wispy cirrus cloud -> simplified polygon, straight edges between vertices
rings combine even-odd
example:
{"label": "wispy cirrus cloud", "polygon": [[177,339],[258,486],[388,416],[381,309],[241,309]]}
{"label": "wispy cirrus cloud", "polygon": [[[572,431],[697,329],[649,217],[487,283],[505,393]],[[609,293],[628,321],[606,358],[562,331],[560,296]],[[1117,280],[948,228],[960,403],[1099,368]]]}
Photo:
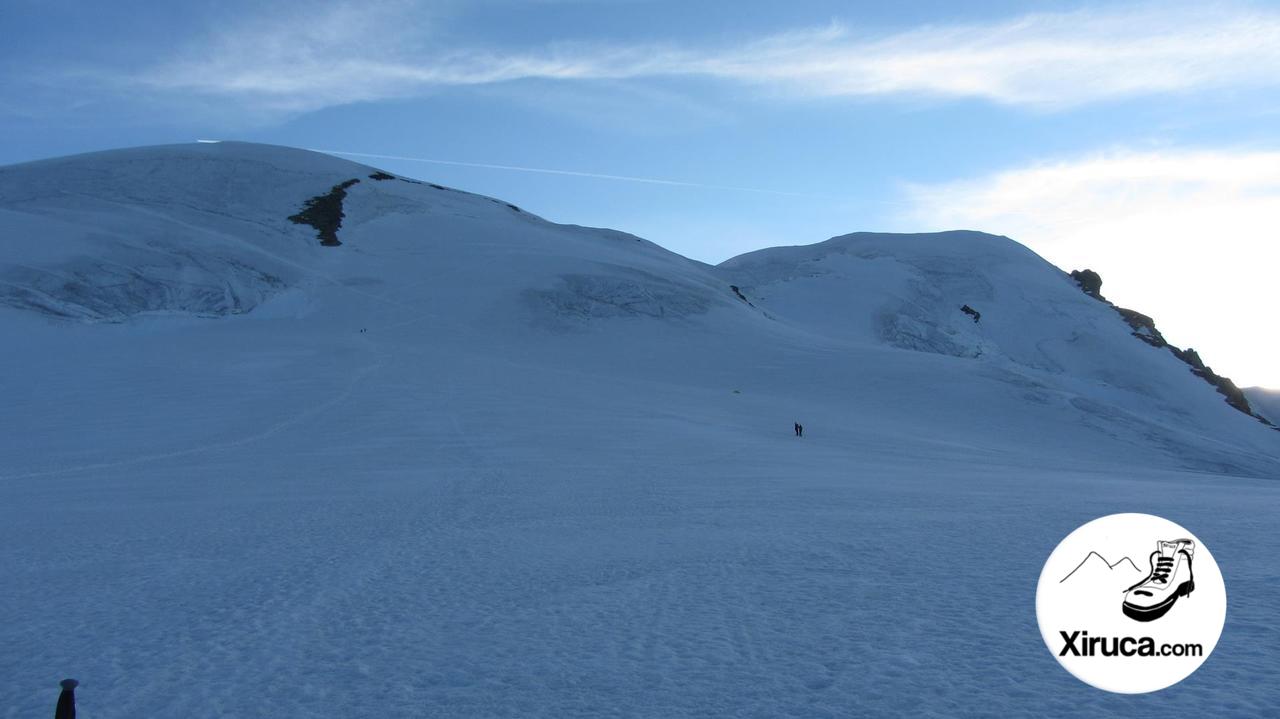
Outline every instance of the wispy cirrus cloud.
{"label": "wispy cirrus cloud", "polygon": [[905,95],[939,98],[978,98],[1001,104],[1053,109],[1130,96],[1280,84],[1280,11],[1242,5],[1150,5],[1025,15],[992,22],[928,26],[873,37],[838,24],[762,37],[732,46],[697,47],[662,44],[559,43],[524,49],[462,47],[452,44],[420,4],[406,1],[373,4],[341,2],[249,19],[210,34],[180,54],[130,76],[133,84],[160,91],[224,97],[295,112],[351,102],[410,96],[449,86],[484,85],[525,79],[612,80],[670,77],[699,77],[815,97],[873,97]]}
{"label": "wispy cirrus cloud", "polygon": [[1238,382],[1280,387],[1280,338],[1273,331],[1274,286],[1280,267],[1280,151],[1167,149],[1140,151],[1121,150],[1035,164],[948,183],[908,186],[909,209],[898,219],[904,227],[971,228],[1009,235],[1066,270],[1089,267],[1103,274],[1105,295],[1120,304],[1154,315],[1171,341],[1206,349],[1205,358]]}

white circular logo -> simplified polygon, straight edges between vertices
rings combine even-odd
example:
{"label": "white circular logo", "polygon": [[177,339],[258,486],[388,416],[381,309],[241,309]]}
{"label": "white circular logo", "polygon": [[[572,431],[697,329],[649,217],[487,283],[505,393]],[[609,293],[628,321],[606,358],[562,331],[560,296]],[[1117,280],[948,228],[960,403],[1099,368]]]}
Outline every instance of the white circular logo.
{"label": "white circular logo", "polygon": [[1170,687],[1193,673],[1214,650],[1226,618],[1225,584],[1213,556],[1199,539],[1175,523],[1151,514],[1113,514],[1086,523],[1064,538],[1045,563],[1037,588],[1037,616],[1043,640],[1062,666],[1079,679],[1098,688],[1119,693],[1146,693]]}

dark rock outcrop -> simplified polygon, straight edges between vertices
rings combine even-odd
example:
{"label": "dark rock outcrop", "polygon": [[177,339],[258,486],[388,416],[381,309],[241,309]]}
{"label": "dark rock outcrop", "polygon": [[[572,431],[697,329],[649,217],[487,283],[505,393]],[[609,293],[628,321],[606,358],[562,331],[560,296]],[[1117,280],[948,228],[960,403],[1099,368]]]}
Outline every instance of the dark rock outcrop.
{"label": "dark rock outcrop", "polygon": [[1156,327],[1153,318],[1134,310],[1119,307],[1108,301],[1100,293],[1102,281],[1098,273],[1088,269],[1072,271],[1070,275],[1085,293],[1112,307],[1133,330],[1133,336],[1157,348],[1168,348],[1173,355],[1190,367],[1192,373],[1206,381],[1225,397],[1227,404],[1241,412],[1247,414],[1268,425],[1273,426],[1268,419],[1253,411],[1243,391],[1230,379],[1217,374],[1203,362],[1196,351],[1190,348],[1184,350],[1168,343]]}
{"label": "dark rock outcrop", "polygon": [[741,301],[754,308],[755,306],[742,292],[740,288],[736,285],[730,285],[730,288],[737,297]]}
{"label": "dark rock outcrop", "polygon": [[1143,341],[1156,347],[1170,346],[1156,327],[1153,318],[1133,310],[1112,305],[1133,330],[1133,335]]}
{"label": "dark rock outcrop", "polygon": [[1183,350],[1170,345],[1169,347],[1173,354],[1192,368],[1192,372],[1216,387],[1219,392],[1225,396],[1228,404],[1240,411],[1255,417],[1267,424],[1272,423],[1261,415],[1253,411],[1243,391],[1235,385],[1233,381],[1228,378],[1216,374],[1212,369],[1205,365],[1195,350],[1190,348]]}
{"label": "dark rock outcrop", "polygon": [[338,239],[337,234],[344,217],[343,204],[348,188],[361,181],[354,178],[335,185],[328,193],[306,200],[303,210],[288,218],[292,223],[309,225],[316,229],[318,238],[323,246],[338,246],[342,244]]}
{"label": "dark rock outcrop", "polygon": [[1085,293],[1097,299],[1106,301],[1100,293],[1100,289],[1102,285],[1102,279],[1098,273],[1090,269],[1072,271],[1070,275],[1077,283]]}

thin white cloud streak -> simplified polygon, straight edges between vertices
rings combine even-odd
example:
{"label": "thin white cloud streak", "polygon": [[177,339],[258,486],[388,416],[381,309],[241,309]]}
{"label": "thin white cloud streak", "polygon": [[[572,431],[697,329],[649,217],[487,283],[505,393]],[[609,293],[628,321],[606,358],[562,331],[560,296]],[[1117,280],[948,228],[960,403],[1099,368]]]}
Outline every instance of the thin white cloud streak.
{"label": "thin white cloud streak", "polygon": [[1093,268],[1104,277],[1103,293],[1118,304],[1152,315],[1171,342],[1199,349],[1207,362],[1242,385],[1256,384],[1280,388],[1280,335],[1274,332],[1275,287],[1280,268],[1280,152],[1167,150],[1142,152],[1121,151],[1012,169],[973,179],[937,185],[908,187],[907,196],[913,205],[898,220],[904,227],[972,228],[1013,236],[1065,270]]}
{"label": "thin white cloud streak", "polygon": [[1156,5],[1027,15],[996,22],[924,27],[879,37],[858,37],[841,25],[785,33],[734,46],[709,49],[673,46],[562,43],[531,51],[499,51],[450,47],[413,3],[356,4],[341,2],[253,20],[217,33],[180,56],[134,76],[132,81],[154,89],[210,94],[264,103],[278,109],[298,111],[345,103],[416,95],[438,87],[491,84],[523,79],[588,80],[669,77],[705,77],[819,97],[867,97],[898,95],[983,99],[998,103],[1051,109],[1137,95],[1280,84],[1280,12],[1238,5]]}
{"label": "thin white cloud streak", "polygon": [[333,155],[424,163],[475,168],[568,176],[585,178],[693,188],[745,192],[797,197],[823,198],[823,196],[797,192],[662,179],[567,170],[458,161],[380,154],[308,148],[310,151]]}

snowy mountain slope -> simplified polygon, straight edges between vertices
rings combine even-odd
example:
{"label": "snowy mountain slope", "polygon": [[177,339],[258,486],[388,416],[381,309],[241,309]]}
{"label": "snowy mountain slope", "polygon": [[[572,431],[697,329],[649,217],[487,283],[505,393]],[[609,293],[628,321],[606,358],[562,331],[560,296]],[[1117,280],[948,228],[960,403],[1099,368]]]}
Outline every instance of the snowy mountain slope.
{"label": "snowy mountain slope", "polygon": [[[701,330],[727,334],[708,362],[732,375],[734,359],[758,354],[758,342],[846,354],[851,365],[816,368],[833,390],[879,372],[898,398],[916,397],[899,408],[880,406],[860,388],[849,391],[884,421],[917,422],[913,407],[934,409],[951,424],[947,434],[1000,442],[1011,397],[1022,412],[1048,410],[1031,428],[1062,421],[1095,429],[1073,448],[1070,438],[1018,433],[1014,446],[1064,445],[1073,456],[1089,456],[1095,433],[1133,445],[1138,464],[1172,457],[1176,466],[1273,474],[1276,441],[1234,416],[1179,363],[1129,337],[1129,328],[1081,292],[1059,271],[1013,241],[977,233],[946,233],[934,236],[853,235],[808,247],[762,250],[709,269],[626,234],[551,224],[502,202],[381,174],[358,164],[296,150],[224,142],[122,151],[8,167],[0,173],[0,209],[17,247],[0,268],[0,303],[61,317],[118,320],[143,313],[176,311],[211,316],[247,312],[276,296],[312,306],[327,284],[387,305],[446,310],[451,323],[510,334],[524,353],[543,344],[542,333],[579,330],[603,320],[633,317],[693,322]],[[339,247],[323,247],[316,229],[290,220],[306,203],[347,182]],[[682,334],[646,348],[650,373],[689,363]],[[584,366],[609,353],[598,338],[578,353]],[[624,364],[636,349],[624,341],[609,366]],[[958,310],[965,303],[985,313],[979,324]]]}
{"label": "snowy mountain slope", "polygon": [[[77,674],[85,716],[215,715],[376,716],[394,708],[453,716],[984,714],[1080,716],[1263,710],[1280,700],[1274,685],[1249,679],[1275,670],[1268,541],[1277,501],[1277,433],[1225,405],[1216,393],[1021,246],[989,235],[852,236],[809,247],[768,249],[710,268],[623,233],[553,224],[500,201],[376,174],[375,169],[288,149],[229,143],[122,151],[0,168],[0,333],[0,450],[0,616],[17,617],[0,628],[0,717],[41,713],[57,678]],[[1044,651],[1033,615],[1035,577],[1053,545],[1081,522],[1114,511],[1151,511],[1184,523],[1212,546],[1234,598],[1226,632],[1212,660],[1185,684],[1152,698],[1109,697],[1077,683]],[[318,228],[288,219],[347,181],[335,246],[322,246]],[[963,303],[983,312],[977,325],[957,310]],[[940,604],[935,588],[958,587]]]}
{"label": "snowy mountain slope", "polygon": [[[989,384],[990,397],[961,405],[975,411],[970,417],[955,417],[956,422],[982,422],[984,403],[997,413],[1007,411],[996,398],[1017,390],[1027,405],[1050,405],[1073,426],[1095,426],[1111,437],[1139,445],[1156,443],[1180,453],[1189,445],[1204,445],[1206,468],[1227,458],[1214,448],[1217,442],[1239,443],[1265,455],[1275,452],[1276,442],[1256,422],[1229,407],[1212,387],[1192,375],[1187,365],[1168,352],[1136,340],[1131,329],[1111,307],[1086,296],[1068,276],[1011,239],[973,232],[947,232],[918,235],[859,233],[808,246],[765,249],[734,258],[719,267],[756,305],[778,320],[844,346],[852,358],[868,347],[894,347],[963,361],[937,360],[967,375],[945,381]],[[960,308],[969,306],[981,314],[978,322]],[[923,383],[938,374],[921,372]],[[1084,446],[1077,449],[1081,457],[1091,454]],[[868,358],[859,366],[884,362]],[[1036,428],[1057,424],[1045,419]]]}
{"label": "snowy mountain slope", "polygon": [[[176,311],[213,315],[246,312],[287,288],[338,280],[330,274],[350,275],[354,262],[321,246],[314,229],[291,220],[309,199],[323,197],[334,187],[349,182],[342,233],[355,253],[385,247],[384,234],[414,246],[411,252],[431,252],[432,244],[447,239],[451,262],[473,273],[484,270],[485,248],[467,242],[468,236],[501,237],[515,257],[539,258],[549,249],[545,234],[554,227],[556,241],[572,248],[596,246],[580,257],[593,265],[549,266],[577,272],[561,277],[560,288],[543,288],[545,302],[569,302],[568,310],[582,314],[647,312],[646,291],[688,311],[703,311],[713,300],[700,286],[708,282],[683,267],[693,264],[643,241],[620,233],[553,226],[500,201],[377,173],[371,168],[305,151],[222,142],[129,150],[25,164],[0,170],[0,202],[12,248],[0,273],[0,304],[68,317],[117,320],[143,312]],[[599,280],[595,267],[622,258],[632,264],[614,281]],[[677,288],[682,276],[693,277],[695,287]],[[636,245],[621,255],[609,245]],[[413,218],[431,218],[425,227]],[[459,282],[464,291],[475,283]]]}

